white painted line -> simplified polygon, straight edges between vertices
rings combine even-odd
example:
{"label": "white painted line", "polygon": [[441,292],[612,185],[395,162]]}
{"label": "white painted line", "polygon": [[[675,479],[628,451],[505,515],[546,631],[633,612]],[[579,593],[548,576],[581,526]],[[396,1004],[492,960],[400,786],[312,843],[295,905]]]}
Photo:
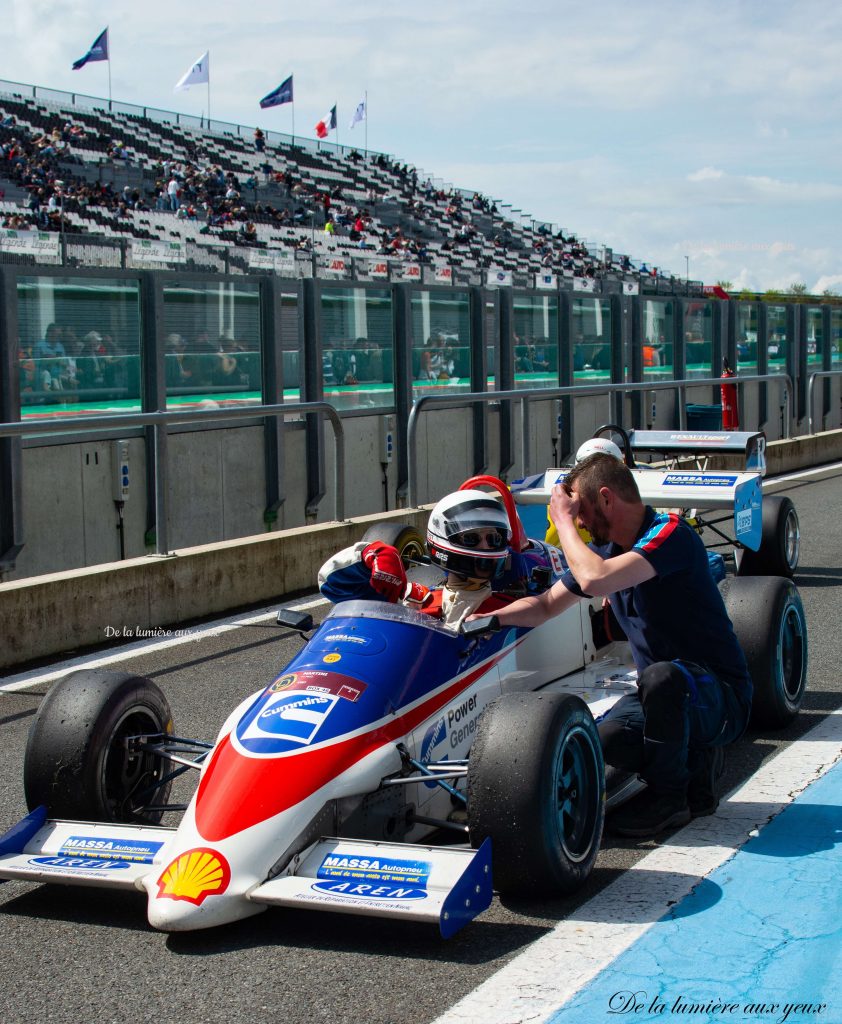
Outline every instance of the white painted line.
{"label": "white painted line", "polygon": [[[30,670],[8,678],[0,687],[0,693],[20,691],[36,685],[52,682],[76,670],[99,668],[119,663],[130,658],[201,640],[259,622],[274,619],[281,603],[275,603],[270,610],[261,610],[246,616],[233,616],[194,627],[150,629],[147,633],[151,637],[121,647],[117,650],[79,656],[49,667]],[[308,596],[284,606],[296,610],[306,610],[329,602],[320,596]]]}
{"label": "white painted line", "polygon": [[777,476],[764,480],[764,486],[767,484],[774,485],[800,479],[811,477],[819,477],[824,474],[831,474],[842,469],[842,462],[826,464]]}
{"label": "white painted line", "polygon": [[627,871],[621,877],[532,945],[438,1018],[433,1024],[537,1024],[547,1019],[661,918],[672,904],[684,898],[702,879],[731,858],[756,830],[762,828],[813,781],[839,761],[842,742],[842,708],[838,708],[801,739],[782,750],[722,803],[715,816],[697,818]]}

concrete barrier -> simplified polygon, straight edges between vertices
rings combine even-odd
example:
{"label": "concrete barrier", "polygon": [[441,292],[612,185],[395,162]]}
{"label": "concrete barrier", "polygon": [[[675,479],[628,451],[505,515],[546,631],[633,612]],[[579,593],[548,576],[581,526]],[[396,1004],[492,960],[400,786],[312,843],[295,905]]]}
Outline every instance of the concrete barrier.
{"label": "concrete barrier", "polygon": [[360,539],[372,524],[383,521],[408,523],[425,530],[429,508],[366,516],[340,523],[315,525],[181,550],[166,557],[150,556],[0,584],[0,620],[3,624],[3,642],[0,646],[0,669],[108,642],[126,642],[119,637],[124,627],[136,636],[139,630],[169,628],[210,615],[221,614],[315,588],[315,572],[332,554]]}
{"label": "concrete barrier", "polygon": [[[330,555],[360,539],[369,527],[379,521],[404,522],[424,531],[430,507],[360,517],[342,523],[320,524],[182,550],[167,557],[150,556],[0,584],[0,614],[4,642],[0,646],[0,669],[108,642],[107,627],[155,630],[277,599],[315,588],[315,571]],[[772,442],[767,447],[768,473],[773,475],[842,460],[842,429]],[[731,458],[721,457],[709,463],[710,468],[743,468]]]}

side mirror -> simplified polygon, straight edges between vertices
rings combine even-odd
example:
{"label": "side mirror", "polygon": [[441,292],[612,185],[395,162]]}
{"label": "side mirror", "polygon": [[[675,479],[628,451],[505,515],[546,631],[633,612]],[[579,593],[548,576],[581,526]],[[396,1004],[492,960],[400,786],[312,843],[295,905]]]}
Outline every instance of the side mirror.
{"label": "side mirror", "polygon": [[302,633],[308,632],[312,630],[314,626],[312,614],[283,608],[278,610],[276,621],[278,625],[285,626]]}
{"label": "side mirror", "polygon": [[493,632],[498,632],[501,627],[497,616],[492,615],[479,618],[463,623],[460,631],[462,635],[468,638],[477,638]]}

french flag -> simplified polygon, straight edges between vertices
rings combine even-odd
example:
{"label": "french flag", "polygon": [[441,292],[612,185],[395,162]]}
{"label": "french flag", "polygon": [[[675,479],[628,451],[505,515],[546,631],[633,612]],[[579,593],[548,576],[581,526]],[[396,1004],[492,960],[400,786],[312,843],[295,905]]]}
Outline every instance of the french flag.
{"label": "french flag", "polygon": [[326,138],[330,132],[337,128],[337,107],[335,104],[326,116],[316,124],[315,129],[316,136],[320,139]]}

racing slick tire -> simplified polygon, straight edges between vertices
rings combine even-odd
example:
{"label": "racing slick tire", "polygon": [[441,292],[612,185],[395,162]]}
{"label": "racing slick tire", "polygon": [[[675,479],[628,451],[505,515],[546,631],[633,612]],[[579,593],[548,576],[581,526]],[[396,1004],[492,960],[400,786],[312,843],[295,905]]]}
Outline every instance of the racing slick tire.
{"label": "racing slick tire", "polygon": [[597,729],[587,705],[578,696],[555,693],[518,692],[505,695],[492,702],[483,714],[469,758],[467,781],[467,812],[471,846],[478,847],[488,836],[492,839],[493,887],[503,894],[541,894],[570,892],[583,884],[591,872],[600,846],[605,814],[604,763]]}
{"label": "racing slick tire", "polygon": [[72,673],[55,684],[41,703],[29,733],[24,764],[24,789],[29,810],[45,804],[51,817],[78,820],[153,824],[159,822],[170,792],[169,763],[153,753],[130,749],[126,742],[131,735],[171,733],[172,719],[168,702],[156,684],[147,678],[126,673],[89,671]]}
{"label": "racing slick tire", "polygon": [[405,524],[384,522],[374,524],[365,533],[362,540],[368,543],[378,541],[393,546],[398,550],[405,569],[409,569],[413,564],[419,561],[427,561],[427,552],[425,539],[422,533],[414,527]]}
{"label": "racing slick tire", "polygon": [[739,576],[783,576],[792,578],[798,565],[800,550],[800,528],[797,512],[791,499],[780,494],[762,498],[762,530],[760,547],[756,552],[744,548],[739,570]]}
{"label": "racing slick tire", "polygon": [[755,727],[783,728],[796,716],[803,702],[806,687],[808,656],[807,628],[803,605],[796,586],[787,578],[758,576],[742,578],[729,577],[719,585],[727,611],[747,660],[754,687],[751,722]]}

